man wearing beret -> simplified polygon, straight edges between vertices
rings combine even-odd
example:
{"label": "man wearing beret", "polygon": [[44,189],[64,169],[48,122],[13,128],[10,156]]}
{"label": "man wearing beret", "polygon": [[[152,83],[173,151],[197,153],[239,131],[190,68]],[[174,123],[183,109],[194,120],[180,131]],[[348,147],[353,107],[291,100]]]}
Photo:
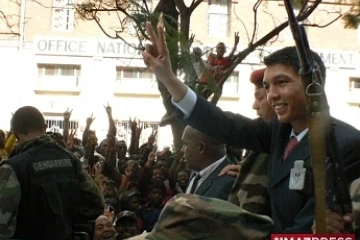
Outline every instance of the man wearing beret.
{"label": "man wearing beret", "polygon": [[[232,175],[236,174],[237,178],[228,199],[232,203],[248,211],[269,216],[270,214],[269,197],[267,192],[268,180],[267,167],[268,169],[268,154],[254,151],[250,151],[248,155],[244,160],[241,165],[230,165],[223,169],[222,174]],[[275,114],[266,99],[266,92],[262,83],[265,69],[260,69],[252,72],[250,78],[250,82],[254,84],[255,88],[254,96],[256,97],[253,105],[253,109],[256,110],[259,120],[271,121],[275,119]]]}

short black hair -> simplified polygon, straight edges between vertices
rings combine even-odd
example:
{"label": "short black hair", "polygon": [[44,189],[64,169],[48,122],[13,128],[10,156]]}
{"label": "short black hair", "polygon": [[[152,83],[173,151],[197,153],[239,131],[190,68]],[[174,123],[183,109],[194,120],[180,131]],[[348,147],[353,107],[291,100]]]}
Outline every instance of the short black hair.
{"label": "short black hair", "polygon": [[28,134],[28,132],[35,131],[44,131],[45,125],[45,121],[44,117],[40,111],[36,108],[31,106],[25,106],[20,108],[13,114],[13,115],[11,123],[12,130],[16,133],[24,134]]}
{"label": "short black hair", "polygon": [[[300,62],[296,48],[297,47],[291,46],[290,47],[286,47],[272,53],[268,56],[264,57],[264,64],[267,66],[271,66],[277,64],[281,64],[292,67],[294,71],[298,73],[300,69]],[[320,56],[320,55],[313,51],[311,51],[311,55],[314,61],[318,64],[320,71],[321,75],[323,78],[324,83],[325,83],[326,73],[326,68]],[[305,83],[307,87],[309,83]]]}

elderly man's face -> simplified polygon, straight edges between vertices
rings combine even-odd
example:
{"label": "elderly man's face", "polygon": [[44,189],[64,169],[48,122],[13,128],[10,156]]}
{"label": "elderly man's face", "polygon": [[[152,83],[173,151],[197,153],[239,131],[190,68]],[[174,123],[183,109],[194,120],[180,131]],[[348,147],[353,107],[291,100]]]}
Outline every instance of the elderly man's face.
{"label": "elderly man's face", "polygon": [[112,223],[109,218],[103,215],[101,215],[96,219],[95,226],[95,233],[94,240],[116,240],[116,231]]}
{"label": "elderly man's face", "polygon": [[183,147],[182,151],[184,151],[184,154],[188,168],[192,169],[193,170],[198,171],[202,170],[199,167],[200,149],[199,142],[195,141],[191,135],[189,129],[185,128],[184,132],[182,137]]}

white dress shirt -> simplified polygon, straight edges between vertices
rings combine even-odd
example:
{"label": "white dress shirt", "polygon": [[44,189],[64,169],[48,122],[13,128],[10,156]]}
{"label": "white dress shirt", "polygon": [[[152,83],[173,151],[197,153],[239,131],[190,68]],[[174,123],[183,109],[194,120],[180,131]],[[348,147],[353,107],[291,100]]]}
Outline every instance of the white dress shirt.
{"label": "white dress shirt", "polygon": [[201,177],[198,181],[197,188],[196,186],[195,192],[199,187],[211,174],[226,158],[226,155],[221,158],[205,168],[199,172],[196,172],[196,174],[193,174],[193,176],[186,190],[186,193],[190,193],[195,177],[193,177],[197,174],[201,176]]}
{"label": "white dress shirt", "polygon": [[172,98],[171,100],[172,104],[184,113],[184,118],[188,118],[193,110],[195,106],[197,100],[197,96],[195,92],[191,89],[188,86],[188,90],[186,95],[180,101],[176,103]]}
{"label": "white dress shirt", "polygon": [[306,129],[302,131],[302,132],[297,135],[295,133],[293,128],[290,135],[290,139],[292,137],[296,137],[296,138],[299,143],[302,139],[307,133],[309,129],[307,127]]}

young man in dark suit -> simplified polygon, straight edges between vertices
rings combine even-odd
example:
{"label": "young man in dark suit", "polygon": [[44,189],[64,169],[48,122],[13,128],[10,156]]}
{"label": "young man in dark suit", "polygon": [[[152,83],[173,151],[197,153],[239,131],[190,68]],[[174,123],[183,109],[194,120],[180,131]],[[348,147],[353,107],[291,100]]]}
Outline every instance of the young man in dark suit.
{"label": "young man in dark suit", "polygon": [[[176,75],[172,73],[168,50],[164,41],[163,25],[158,26],[158,37],[153,31],[151,24],[147,24],[148,31],[153,45],[147,45],[146,50],[143,54],[144,61],[150,69],[165,86],[173,98],[173,104],[181,110],[183,117],[188,124],[194,128],[217,140],[233,146],[269,154],[269,182],[268,191],[270,198],[271,216],[275,224],[274,232],[312,232],[311,228],[314,217],[314,198],[304,196],[289,189],[289,176],[295,160],[304,160],[306,166],[311,166],[308,133],[307,99],[302,80],[298,73],[300,66],[299,61],[295,47],[288,47],[275,52],[264,59],[266,67],[263,83],[267,93],[267,99],[277,115],[277,120],[270,122],[252,120],[244,116],[223,111],[199,97],[181,81],[177,79]],[[346,123],[333,119],[336,124],[335,131],[348,183],[359,177],[360,171],[360,132]],[[322,74],[325,79],[325,67],[319,55],[312,51],[312,56],[319,66]],[[295,146],[290,150],[287,145]]]}

